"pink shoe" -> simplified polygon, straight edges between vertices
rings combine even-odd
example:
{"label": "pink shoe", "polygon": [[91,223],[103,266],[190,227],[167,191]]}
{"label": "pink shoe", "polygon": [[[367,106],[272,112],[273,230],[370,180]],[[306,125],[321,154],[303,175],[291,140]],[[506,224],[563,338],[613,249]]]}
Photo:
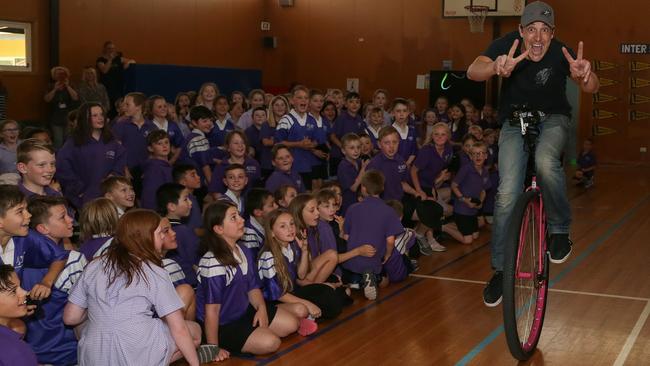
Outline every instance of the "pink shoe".
{"label": "pink shoe", "polygon": [[310,335],[316,332],[318,328],[318,327],[317,323],[313,320],[305,318],[300,320],[300,325],[298,331],[297,331],[300,335],[305,337]]}

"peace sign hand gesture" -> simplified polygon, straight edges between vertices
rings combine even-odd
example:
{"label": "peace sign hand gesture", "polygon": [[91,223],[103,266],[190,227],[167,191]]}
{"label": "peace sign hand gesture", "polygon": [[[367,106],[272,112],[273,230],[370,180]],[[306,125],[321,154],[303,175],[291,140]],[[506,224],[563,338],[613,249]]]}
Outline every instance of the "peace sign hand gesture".
{"label": "peace sign hand gesture", "polygon": [[574,59],[565,47],[562,47],[562,51],[570,66],[571,77],[575,79],[582,79],[583,83],[587,83],[591,74],[591,63],[583,58],[583,43],[581,40],[578,45],[577,57]]}
{"label": "peace sign hand gesture", "polygon": [[522,54],[515,58],[514,57],[515,52],[519,44],[519,39],[515,39],[515,40],[507,55],[502,55],[497,57],[494,63],[494,71],[496,75],[504,77],[509,77],[517,64],[528,56],[529,50],[524,51]]}

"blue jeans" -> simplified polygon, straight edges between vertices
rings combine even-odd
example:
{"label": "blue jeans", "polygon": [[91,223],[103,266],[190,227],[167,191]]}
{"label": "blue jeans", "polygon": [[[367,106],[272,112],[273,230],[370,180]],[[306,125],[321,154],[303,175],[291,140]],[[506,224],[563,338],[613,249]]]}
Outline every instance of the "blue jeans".
{"label": "blue jeans", "polygon": [[[536,161],[537,181],[542,190],[543,200],[547,217],[548,233],[553,234],[568,234],[571,220],[571,214],[566,192],[565,174],[561,162],[561,156],[568,138],[570,118],[559,114],[553,114],[545,117],[540,125],[540,134],[536,149]],[[499,154],[498,165],[500,177],[500,183],[497,191],[492,232],[491,249],[491,266],[498,271],[503,271],[504,243],[509,217],[519,196],[523,192],[528,155],[524,150],[524,144],[519,125],[511,126],[509,122],[505,122],[501,131],[499,142]]]}

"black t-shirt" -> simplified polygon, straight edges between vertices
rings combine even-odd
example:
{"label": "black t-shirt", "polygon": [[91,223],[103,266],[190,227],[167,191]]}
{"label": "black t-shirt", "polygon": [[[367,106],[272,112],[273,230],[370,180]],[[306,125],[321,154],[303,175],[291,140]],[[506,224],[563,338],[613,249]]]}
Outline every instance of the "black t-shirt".
{"label": "black t-shirt", "polygon": [[[561,114],[571,116],[571,107],[566,96],[566,80],[570,75],[569,65],[562,51],[563,43],[553,38],[545,55],[538,63],[525,59],[518,64],[508,78],[503,78],[499,106],[499,122],[509,118],[512,112],[511,104],[519,105],[526,104],[532,109],[542,111],[548,114]],[[499,55],[507,55],[515,39],[519,39],[519,46],[523,41],[518,31],[514,31],[494,41],[488,48],[483,55],[495,60]],[[520,46],[516,51],[514,57],[518,57],[521,53]],[[574,51],[567,47],[570,54],[575,57]]]}
{"label": "black t-shirt", "polygon": [[[50,124],[58,126],[66,126],[68,122],[68,113],[73,110],[77,107],[77,103],[73,100],[70,94],[66,88],[62,90],[57,90],[54,95],[52,99],[49,103],[50,107]],[[50,84],[49,90],[52,90],[54,88],[54,84]]]}
{"label": "black t-shirt", "polygon": [[[123,69],[121,56],[115,56],[112,60],[109,71],[105,74],[99,71],[100,81],[107,89],[107,93],[111,99],[115,99],[121,96],[123,92],[124,69]],[[108,59],[100,55],[96,62],[97,64],[102,63],[107,63]]]}

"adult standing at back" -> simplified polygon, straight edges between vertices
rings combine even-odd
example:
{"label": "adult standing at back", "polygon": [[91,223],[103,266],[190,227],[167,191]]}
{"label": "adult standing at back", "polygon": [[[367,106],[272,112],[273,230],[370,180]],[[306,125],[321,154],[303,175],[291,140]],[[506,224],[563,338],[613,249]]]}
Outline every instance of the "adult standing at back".
{"label": "adult standing at back", "polygon": [[[100,81],[105,87],[108,93],[111,107],[115,105],[115,101],[123,95],[124,91],[124,71],[128,68],[130,64],[135,63],[135,60],[124,57],[121,52],[118,52],[115,45],[112,41],[106,41],[103,46],[103,52],[101,56],[96,59],[96,66],[99,71]],[[108,114],[111,119],[116,115],[117,111],[111,109]]]}
{"label": "adult standing at back", "polygon": [[566,96],[566,78],[571,77],[584,92],[595,93],[599,87],[599,79],[591,70],[591,63],[583,58],[583,43],[579,41],[577,54],[554,38],[555,22],[553,9],[545,2],[535,1],[525,7],[518,29],[494,41],[483,54],[477,57],[467,70],[468,77],[475,81],[484,81],[495,75],[503,78],[499,108],[499,120],[503,125],[499,141],[499,171],[501,179],[497,193],[491,249],[491,263],[495,273],[484,290],[484,301],[487,306],[495,306],[501,303],[504,238],[510,214],[523,189],[528,155],[524,152],[520,126],[511,126],[508,121],[513,111],[513,105],[527,105],[529,109],[542,111],[545,115],[540,124],[540,134],[536,150],[537,175],[542,190],[544,203],[548,216],[549,247],[551,262],[560,264],[567,259],[571,251],[571,243],[568,237],[571,215],[567,197],[564,171],[561,162],[561,155],[568,138],[571,108]]}
{"label": "adult standing at back", "polygon": [[48,89],[48,92],[44,95],[44,99],[49,105],[50,110],[49,121],[49,125],[51,129],[53,137],[53,143],[56,148],[60,148],[67,137],[68,113],[73,110],[78,106],[79,96],[76,90],[70,84],[70,72],[66,67],[60,66],[56,66],[51,69],[51,77],[53,81]]}
{"label": "adult standing at back", "polygon": [[98,82],[97,72],[93,66],[87,66],[83,68],[82,79],[78,87],[78,92],[82,103],[95,102],[101,104],[105,110],[109,110],[111,105],[109,99],[105,86]]}

